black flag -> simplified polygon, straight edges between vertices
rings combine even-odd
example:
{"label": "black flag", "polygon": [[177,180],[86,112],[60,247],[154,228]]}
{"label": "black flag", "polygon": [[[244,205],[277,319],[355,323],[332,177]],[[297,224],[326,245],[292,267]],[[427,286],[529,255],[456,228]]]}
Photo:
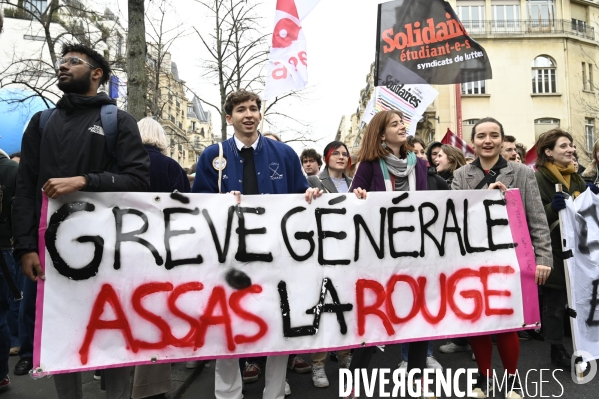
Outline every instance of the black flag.
{"label": "black flag", "polygon": [[384,86],[398,84],[453,84],[492,79],[492,72],[490,62],[485,50],[469,36],[449,3],[443,0],[400,0],[379,4],[378,11],[377,42],[377,64],[375,70],[375,85]]}

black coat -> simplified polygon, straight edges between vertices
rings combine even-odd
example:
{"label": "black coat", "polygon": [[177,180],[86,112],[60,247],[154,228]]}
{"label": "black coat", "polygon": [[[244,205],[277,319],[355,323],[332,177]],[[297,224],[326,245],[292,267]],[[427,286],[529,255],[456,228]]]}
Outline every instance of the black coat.
{"label": "black coat", "polygon": [[[427,170],[427,178],[428,190],[449,190],[450,186],[447,181],[438,175],[435,167],[429,167]],[[453,173],[451,179],[453,181]]]}
{"label": "black coat", "polygon": [[0,247],[4,250],[10,250],[12,246],[11,241],[12,236],[11,223],[11,203],[15,193],[15,188],[17,172],[19,164],[16,162],[11,160],[4,154],[0,153],[0,184],[2,185],[3,189],[2,211],[0,217]]}
{"label": "black coat", "polygon": [[179,164],[173,159],[161,153],[158,148],[144,144],[144,146],[150,158],[150,192],[166,192],[171,193],[176,190],[183,193],[190,193],[190,184],[188,176]]}
{"label": "black coat", "polygon": [[51,178],[62,178],[80,176],[85,176],[88,185],[82,191],[101,192],[141,192],[148,191],[150,182],[148,154],[143,147],[138,127],[134,118],[126,112],[119,110],[117,114],[118,134],[116,149],[116,162],[119,168],[119,174],[113,174],[114,162],[108,153],[103,132],[98,128],[101,126],[100,111],[102,105],[115,103],[104,92],[91,97],[74,94],[65,94],[57,104],[56,110],[44,129],[43,138],[39,129],[40,112],[34,115],[22,138],[21,159],[17,176],[16,194],[13,203],[13,231],[15,255],[19,257],[24,253],[38,251],[38,229],[42,197],[41,187]]}
{"label": "black coat", "polygon": [[[559,225],[559,215],[551,208],[551,203],[556,192],[555,185],[561,182],[545,167],[539,167],[535,175],[550,230],[551,243],[553,258],[553,269],[545,285],[550,288],[566,290],[565,271],[564,269],[561,240],[561,233]],[[563,190],[568,192],[571,196],[576,192],[582,193],[586,189],[586,185],[583,179],[575,173],[571,175],[570,187],[563,186]]]}

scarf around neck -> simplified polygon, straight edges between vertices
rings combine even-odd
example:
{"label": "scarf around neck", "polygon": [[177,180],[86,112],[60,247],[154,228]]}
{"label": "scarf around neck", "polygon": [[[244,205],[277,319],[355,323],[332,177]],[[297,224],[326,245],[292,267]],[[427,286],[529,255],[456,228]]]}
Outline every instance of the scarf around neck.
{"label": "scarf around neck", "polygon": [[552,162],[547,162],[544,166],[559,182],[566,186],[567,190],[569,191],[571,183],[571,175],[576,172],[574,165],[570,164],[566,167],[560,166]]}
{"label": "scarf around neck", "polygon": [[[385,180],[386,191],[416,191],[415,168],[417,162],[415,154],[409,150],[406,159],[401,159],[393,154],[389,154],[384,158],[379,159],[380,166]],[[395,178],[395,188],[392,184],[390,174],[392,174]]]}

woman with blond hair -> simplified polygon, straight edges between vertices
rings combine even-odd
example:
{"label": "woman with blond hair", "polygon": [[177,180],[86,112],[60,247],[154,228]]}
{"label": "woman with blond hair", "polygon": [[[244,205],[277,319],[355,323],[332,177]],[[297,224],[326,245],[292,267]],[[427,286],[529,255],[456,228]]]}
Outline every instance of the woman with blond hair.
{"label": "woman with blond hair", "polygon": [[[165,155],[167,147],[167,139],[163,128],[156,120],[150,117],[146,117],[139,121],[138,124],[143,144],[150,157],[150,192],[164,192],[171,193],[175,190],[186,193],[190,192],[190,183],[182,167],[173,159]],[[163,394],[169,391],[171,387],[171,367],[170,363],[138,366],[135,367],[132,388],[131,398],[138,399],[150,397]]]}
{"label": "woman with blond hair", "polygon": [[146,117],[139,121],[138,125],[144,147],[148,153],[150,158],[150,192],[170,192],[177,191],[186,193],[190,192],[190,184],[189,179],[181,166],[173,159],[165,155],[168,147],[168,143],[164,129],[156,120],[151,117]]}
{"label": "woman with blond hair", "polygon": [[598,166],[599,156],[599,140],[597,140],[594,145],[591,153],[592,161],[590,165],[585,169],[581,175],[586,183],[591,183],[596,185],[599,184],[599,170]]}
{"label": "woman with blond hair", "polygon": [[453,180],[453,175],[456,169],[466,165],[466,161],[462,152],[454,146],[443,144],[435,160],[436,164],[436,169],[439,176],[445,180],[450,187]]}

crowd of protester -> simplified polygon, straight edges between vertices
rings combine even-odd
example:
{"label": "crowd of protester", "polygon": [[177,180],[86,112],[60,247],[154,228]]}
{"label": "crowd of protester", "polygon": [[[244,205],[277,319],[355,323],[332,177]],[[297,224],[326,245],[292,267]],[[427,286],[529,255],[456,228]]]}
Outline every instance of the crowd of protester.
{"label": "crowd of protester", "polygon": [[[105,106],[115,103],[97,89],[109,79],[111,69],[102,56],[85,46],[65,44],[57,67],[59,71],[59,88],[65,93],[48,119],[41,112],[35,115],[24,133],[21,153],[10,155],[0,154],[0,178],[3,188],[0,241],[11,276],[0,275],[3,280],[12,279],[25,294],[21,302],[11,299],[4,280],[0,285],[0,390],[9,386],[8,356],[20,356],[13,373],[18,376],[27,375],[32,369],[36,282],[45,277],[39,261],[37,239],[42,188],[51,199],[77,191],[130,191],[212,193],[232,193],[240,201],[241,195],[302,193],[307,203],[324,194],[349,193],[365,199],[370,191],[470,190],[520,188],[537,264],[535,281],[539,286],[543,327],[540,331],[498,333],[494,337],[503,365],[509,376],[511,389],[504,393],[507,398],[519,398],[519,385],[514,379],[518,364],[520,341],[533,338],[546,341],[548,356],[556,367],[569,370],[571,355],[563,344],[566,291],[559,228],[556,224],[559,211],[565,208],[565,194],[555,192],[555,184],[560,182],[565,192],[575,197],[587,189],[598,195],[599,141],[593,146],[589,167],[580,166],[571,134],[561,129],[553,129],[540,136],[536,143],[536,170],[523,164],[527,150],[514,136],[506,135],[500,122],[492,118],[481,119],[474,126],[469,138],[477,155],[476,159],[465,157],[460,149],[438,142],[426,143],[418,137],[408,137],[401,111],[380,111],[365,128],[360,148],[350,148],[341,141],[331,141],[321,151],[306,148],[299,156],[274,133],[259,134],[261,100],[256,94],[244,91],[231,93],[225,104],[226,120],[234,129],[234,135],[224,142],[208,147],[190,169],[185,170],[165,154],[167,143],[164,130],[154,118],[145,118],[137,123],[124,111],[117,112],[119,146],[113,154],[98,134],[79,134],[91,125],[101,123],[100,115]],[[242,359],[218,359],[215,368],[215,395],[217,399],[241,399],[244,386],[265,377],[264,399],[281,399],[292,392],[285,375],[288,370],[310,374],[315,387],[325,388],[330,385],[324,368],[327,358],[337,361],[340,368],[367,368],[376,347],[311,353],[308,361],[297,355],[284,355]],[[158,397],[170,389],[170,364],[106,369],[100,374],[110,399]],[[440,347],[440,352],[449,353],[472,350],[479,370],[475,393],[480,398],[486,398],[493,389],[491,373],[492,335],[453,339]],[[443,368],[434,355],[432,341],[418,341],[403,345],[397,367],[409,369]],[[82,395],[80,373],[55,375],[56,392],[61,399],[80,399]],[[277,162],[283,179],[259,179],[260,173],[267,174],[269,162]],[[215,163],[221,153],[228,161],[226,165]],[[230,179],[222,179],[222,170],[226,167]],[[198,361],[189,361],[186,367],[198,367]]]}

